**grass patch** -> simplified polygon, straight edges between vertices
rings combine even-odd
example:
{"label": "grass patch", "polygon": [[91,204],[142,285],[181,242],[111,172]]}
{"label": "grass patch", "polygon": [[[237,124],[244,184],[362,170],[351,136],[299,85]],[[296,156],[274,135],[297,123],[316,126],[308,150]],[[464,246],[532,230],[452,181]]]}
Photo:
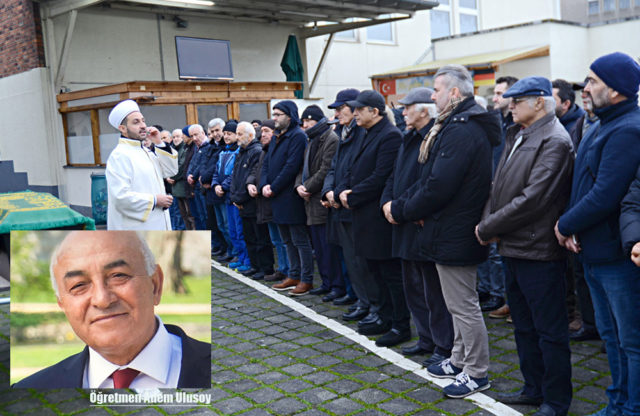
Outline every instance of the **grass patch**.
{"label": "grass patch", "polygon": [[189,324],[204,324],[211,325],[211,314],[185,315],[161,314],[159,316],[165,324],[172,324],[176,325]]}
{"label": "grass patch", "polygon": [[13,312],[10,317],[10,324],[12,328],[23,328],[31,326],[35,326],[48,323],[62,322],[66,321],[66,317],[63,312],[43,313],[29,313]]}
{"label": "grass patch", "polygon": [[54,344],[56,343],[33,345],[11,345],[11,355],[10,359],[12,368],[17,367],[45,367],[56,363],[70,356],[79,352],[84,348],[84,344],[80,342],[75,343],[61,344]]}

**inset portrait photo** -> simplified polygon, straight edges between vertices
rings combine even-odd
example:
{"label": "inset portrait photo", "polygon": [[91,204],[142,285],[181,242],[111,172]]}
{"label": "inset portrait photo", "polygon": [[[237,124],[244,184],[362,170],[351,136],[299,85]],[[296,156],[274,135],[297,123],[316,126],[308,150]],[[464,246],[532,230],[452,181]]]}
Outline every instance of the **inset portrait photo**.
{"label": "inset portrait photo", "polygon": [[206,231],[11,231],[10,384],[17,388],[122,388],[143,389],[166,388],[211,388],[211,309],[210,232]]}

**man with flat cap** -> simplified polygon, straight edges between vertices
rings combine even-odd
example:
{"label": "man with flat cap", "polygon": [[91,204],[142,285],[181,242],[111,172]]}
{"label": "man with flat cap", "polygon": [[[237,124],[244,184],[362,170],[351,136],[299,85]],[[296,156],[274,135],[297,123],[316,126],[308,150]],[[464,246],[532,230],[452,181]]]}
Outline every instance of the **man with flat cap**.
{"label": "man with flat cap", "polygon": [[566,295],[565,275],[567,252],[557,242],[552,229],[568,201],[573,163],[573,146],[568,133],[556,116],[551,81],[542,77],[528,77],[518,81],[503,94],[503,98],[512,98],[509,105],[515,124],[508,128],[503,154],[496,170],[489,199],[485,207],[481,222],[476,227],[476,235],[480,244],[488,245],[490,241],[496,241],[505,267],[505,288],[515,329],[515,336],[524,382],[523,389],[514,393],[498,394],[498,400],[510,404],[540,405],[537,416],[567,415],[572,395],[568,321],[565,303]]}
{"label": "man with flat cap", "polygon": [[638,90],[640,83],[640,66],[635,59],[621,52],[615,52],[598,58],[591,64],[584,92],[591,98],[593,109],[599,120],[588,130],[580,143],[576,159],[570,200],[567,211],[561,216],[556,226],[556,235],[560,244],[575,252],[580,252],[586,280],[592,296],[598,332],[605,343],[613,383],[607,390],[608,406],[600,411],[597,415],[640,415],[640,302],[640,272],[623,249],[619,225],[620,221],[621,202],[634,178],[640,162],[640,109],[638,105]]}
{"label": "man with flat cap", "polygon": [[211,345],[188,337],[181,328],[163,323],[153,310],[161,301],[163,285],[163,274],[147,244],[137,233],[129,231],[81,231],[68,234],[52,254],[50,270],[52,285],[59,305],[76,335],[87,345],[82,351],[50,367],[44,369],[16,383],[14,387],[45,389],[58,388],[210,388]]}
{"label": "man with flat cap", "polygon": [[451,316],[445,303],[435,263],[418,251],[418,239],[419,225],[400,216],[396,219],[391,212],[392,205],[399,199],[406,199],[412,195],[419,172],[418,156],[421,144],[434,123],[435,105],[431,98],[433,89],[418,86],[397,102],[404,105],[403,115],[409,130],[406,134],[400,147],[393,171],[386,183],[380,204],[386,219],[392,225],[392,255],[402,260],[402,275],[405,297],[418,333],[418,342],[412,346],[402,348],[402,353],[407,356],[434,353],[422,364],[426,367],[442,361],[450,356],[453,343],[453,325]]}
{"label": "man with flat cap", "polygon": [[[177,152],[159,139],[153,152],[142,145],[142,141],[148,136],[145,120],[136,102],[132,100],[124,100],[114,107],[109,115],[109,123],[121,133],[118,144],[108,158],[106,169],[108,197],[107,230],[172,230],[168,208],[172,205],[173,197],[166,194],[163,179],[175,175],[178,171],[178,163]],[[156,128],[153,134],[159,134]]]}

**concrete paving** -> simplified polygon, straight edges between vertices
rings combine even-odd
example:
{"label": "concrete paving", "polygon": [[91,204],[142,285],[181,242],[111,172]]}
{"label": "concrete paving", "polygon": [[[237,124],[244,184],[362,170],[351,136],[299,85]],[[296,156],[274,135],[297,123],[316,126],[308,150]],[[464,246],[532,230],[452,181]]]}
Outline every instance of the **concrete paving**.
{"label": "concrete paving", "polygon": [[[426,379],[426,373],[419,364],[425,357],[418,357],[408,360],[399,356],[400,346],[391,349],[372,347],[373,343],[364,337],[353,334],[357,324],[343,322],[338,318],[346,309],[322,302],[318,296],[305,296],[281,302],[283,292],[278,295],[265,284],[241,279],[212,268],[212,388],[199,391],[211,395],[211,403],[207,405],[190,405],[92,406],[88,392],[81,389],[63,389],[40,391],[29,389],[0,389],[0,414],[61,415],[112,415],[116,414],[155,415],[342,415],[481,415],[529,414],[537,410],[530,406],[515,406],[510,408],[492,401],[497,392],[516,390],[522,383],[511,325],[502,320],[485,319],[490,335],[491,358],[490,376],[492,388],[467,400],[445,399],[440,387]],[[570,415],[587,415],[604,406],[606,387],[610,382],[606,357],[600,351],[600,341],[572,343],[574,399],[570,411]],[[9,378],[8,342],[9,328],[9,308],[0,305],[0,384],[7,386]]]}

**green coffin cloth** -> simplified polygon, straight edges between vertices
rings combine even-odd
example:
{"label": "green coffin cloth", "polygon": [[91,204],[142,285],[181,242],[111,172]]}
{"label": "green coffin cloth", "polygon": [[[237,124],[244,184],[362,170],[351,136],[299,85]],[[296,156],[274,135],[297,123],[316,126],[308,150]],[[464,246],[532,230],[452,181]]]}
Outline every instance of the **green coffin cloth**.
{"label": "green coffin cloth", "polygon": [[95,230],[95,223],[93,219],[85,217],[70,208],[51,194],[27,191],[22,192],[8,193],[0,193],[0,233],[7,233],[13,230],[32,230],[62,228],[71,228]]}

